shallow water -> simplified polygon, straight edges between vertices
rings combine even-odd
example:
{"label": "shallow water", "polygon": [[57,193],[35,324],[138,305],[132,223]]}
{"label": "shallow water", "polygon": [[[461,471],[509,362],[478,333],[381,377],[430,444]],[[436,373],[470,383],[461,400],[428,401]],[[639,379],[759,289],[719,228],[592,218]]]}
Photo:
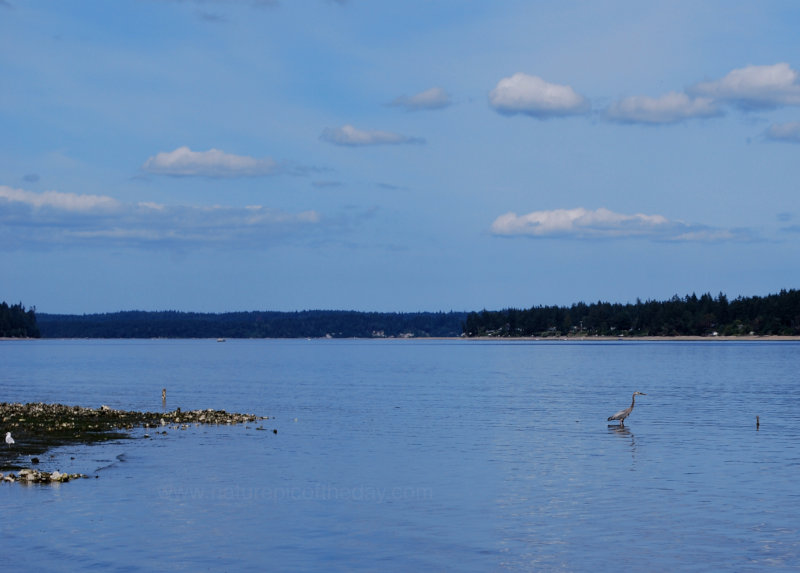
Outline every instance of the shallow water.
{"label": "shallow water", "polygon": [[[99,445],[60,447],[42,460],[41,469],[88,473],[99,477],[52,486],[0,485],[4,562],[52,570],[236,570],[266,566],[279,570],[405,571],[416,570],[586,570],[609,564],[630,571],[788,571],[800,568],[800,384],[800,344],[791,342],[654,342],[304,341],[37,341],[0,343],[0,401],[40,401],[141,410],[160,410],[162,387],[167,387],[167,408],[214,408],[271,416],[263,425],[196,427]],[[609,415],[629,405],[633,390],[643,391],[624,430],[605,421]]]}

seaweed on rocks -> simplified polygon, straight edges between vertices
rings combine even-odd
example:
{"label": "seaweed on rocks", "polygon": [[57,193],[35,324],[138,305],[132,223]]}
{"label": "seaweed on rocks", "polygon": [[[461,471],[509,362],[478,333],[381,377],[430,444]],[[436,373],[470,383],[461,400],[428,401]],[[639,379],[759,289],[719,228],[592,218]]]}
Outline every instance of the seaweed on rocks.
{"label": "seaweed on rocks", "polygon": [[91,443],[130,438],[130,430],[139,427],[148,428],[166,426],[172,424],[210,424],[225,425],[246,423],[269,418],[250,414],[230,413],[223,410],[201,410],[183,411],[179,408],[168,412],[145,412],[118,410],[104,405],[97,408],[41,403],[0,403],[0,431],[12,433],[15,441],[13,446],[0,445],[0,470],[11,470],[20,469],[19,460],[23,457],[40,455],[52,448],[75,443]]}

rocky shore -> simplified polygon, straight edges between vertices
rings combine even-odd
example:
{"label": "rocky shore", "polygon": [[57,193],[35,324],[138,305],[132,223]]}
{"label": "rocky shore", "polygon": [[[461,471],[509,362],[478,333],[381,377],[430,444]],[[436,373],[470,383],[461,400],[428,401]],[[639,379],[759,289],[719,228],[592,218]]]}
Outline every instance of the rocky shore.
{"label": "rocky shore", "polygon": [[179,408],[172,411],[154,412],[145,412],[118,410],[103,405],[98,408],[40,403],[0,403],[0,428],[3,436],[7,431],[13,435],[14,445],[0,444],[0,470],[20,470],[15,474],[0,474],[0,481],[18,481],[34,483],[62,482],[85,476],[81,474],[65,474],[58,472],[44,472],[32,469],[24,469],[20,462],[24,460],[36,464],[40,455],[55,447],[78,443],[91,443],[132,437],[128,432],[136,427],[157,428],[169,426],[185,427],[191,424],[206,424],[227,425],[254,422],[269,418],[248,414],[233,413],[214,409],[183,411]]}
{"label": "rocky shore", "polygon": [[0,472],[0,481],[8,482],[39,483],[61,483],[69,481],[72,479],[86,478],[90,477],[83,474],[74,474],[62,473],[58,471],[47,472],[30,469],[22,469],[17,474],[9,473],[6,475]]}

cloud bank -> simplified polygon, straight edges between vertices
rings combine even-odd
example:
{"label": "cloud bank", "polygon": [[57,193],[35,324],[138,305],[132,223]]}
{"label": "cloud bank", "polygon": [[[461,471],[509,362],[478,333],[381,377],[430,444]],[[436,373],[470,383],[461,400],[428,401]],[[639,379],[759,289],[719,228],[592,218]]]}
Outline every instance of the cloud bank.
{"label": "cloud bank", "polygon": [[142,165],[142,169],[148,173],[180,177],[190,177],[195,176],[216,178],[249,177],[272,175],[279,173],[281,169],[277,162],[269,158],[259,159],[247,156],[229,154],[217,149],[199,152],[193,151],[188,147],[184,146],[170,152],[162,152],[150,158]]}
{"label": "cloud bank", "polygon": [[[658,97],[638,95],[618,99],[601,112],[604,118],[617,123],[660,125],[676,124],[691,120],[721,116],[725,107],[730,106],[746,111],[773,109],[786,106],[800,106],[800,73],[792,69],[787,62],[768,65],[753,65],[733,70],[720,79],[696,83],[683,91],[671,91]],[[519,72],[510,77],[502,78],[489,94],[489,105],[499,113],[506,115],[522,114],[540,119],[587,114],[592,110],[589,100],[569,86],[550,83],[539,77]],[[781,139],[779,128],[776,135],[768,133],[767,138]]]}
{"label": "cloud bank", "polygon": [[0,205],[12,206],[17,205],[24,205],[36,209],[52,209],[74,213],[111,212],[119,207],[119,202],[110,197],[94,195],[81,195],[70,193],[61,193],[53,191],[38,193],[20,189],[16,189],[6,186],[0,186]]}
{"label": "cloud bank", "polygon": [[353,126],[348,124],[338,128],[325,128],[320,136],[321,140],[337,145],[355,147],[362,146],[385,145],[412,144],[419,144],[424,143],[424,139],[412,137],[385,131],[369,131],[357,129]]}
{"label": "cloud bank", "polygon": [[595,211],[583,208],[536,211],[523,215],[510,212],[496,218],[490,227],[493,235],[510,237],[519,236],[545,238],[597,239],[610,238],[639,238],[668,241],[714,241],[743,239],[747,238],[747,233],[741,229],[737,231],[714,229],[700,225],[691,225],[676,221],[671,221],[660,215],[632,214],[620,214],[601,207]]}
{"label": "cloud bank", "polygon": [[[785,62],[772,65],[750,66],[733,70],[721,79],[697,83],[683,92],[671,92],[658,98],[639,96],[625,98],[614,103],[606,110],[606,117],[611,120],[625,123],[670,124],[698,118],[706,118],[722,115],[722,106],[731,106],[747,111],[772,109],[780,107],[800,105],[800,75]],[[781,129],[777,128],[775,133],[766,133],[769,139],[788,140],[781,137]]]}
{"label": "cloud bank", "polygon": [[765,134],[768,139],[775,141],[794,143],[800,143],[800,122],[787,122],[789,123],[775,124],[771,125],[767,130]]}
{"label": "cloud bank", "polygon": [[791,69],[788,63],[779,63],[774,65],[750,66],[733,70],[720,80],[698,83],[688,90],[690,94],[709,97],[721,102],[727,102],[744,109],[766,109],[784,106],[800,106],[800,84],[798,84],[798,72]]}
{"label": "cloud bank", "polygon": [[574,91],[570,86],[549,83],[537,76],[533,76],[522,73],[517,73],[512,76],[500,80],[497,85],[489,94],[489,103],[497,112],[507,115],[522,114],[541,119],[583,114],[590,111],[590,105],[588,100]]}
{"label": "cloud bank", "polygon": [[396,107],[401,107],[409,111],[429,110],[442,109],[451,105],[451,99],[448,93],[442,88],[435,87],[411,96],[401,96],[392,101],[390,105]]}
{"label": "cloud bank", "polygon": [[711,98],[705,97],[690,98],[686,93],[671,92],[658,98],[652,98],[645,96],[635,96],[626,98],[614,103],[607,109],[606,116],[611,120],[624,123],[666,124],[676,123],[695,118],[707,118],[721,115],[721,111]]}
{"label": "cloud bank", "polygon": [[51,191],[40,193],[0,186],[0,245],[10,248],[21,245],[60,246],[80,245],[139,247],[149,248],[160,245],[261,247],[291,238],[303,238],[322,223],[322,217],[315,211],[289,213],[257,205],[245,207],[167,205],[147,202],[125,203],[107,196],[74,194]]}

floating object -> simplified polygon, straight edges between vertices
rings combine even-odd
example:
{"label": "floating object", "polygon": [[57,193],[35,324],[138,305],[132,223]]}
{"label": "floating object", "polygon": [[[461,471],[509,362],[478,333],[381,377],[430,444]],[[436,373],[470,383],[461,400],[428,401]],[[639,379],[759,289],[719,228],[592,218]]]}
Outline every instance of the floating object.
{"label": "floating object", "polygon": [[647,395],[641,392],[635,391],[632,396],[632,402],[630,407],[620,411],[611,416],[606,420],[611,421],[620,421],[620,426],[624,426],[624,419],[628,417],[631,413],[635,405],[635,397],[638,395]]}
{"label": "floating object", "polygon": [[10,432],[6,432],[5,439],[6,444],[7,444],[9,448],[11,445],[15,443],[15,441],[12,437]]}
{"label": "floating object", "polygon": [[756,429],[759,430],[760,423],[759,416],[757,416],[756,419]]}

